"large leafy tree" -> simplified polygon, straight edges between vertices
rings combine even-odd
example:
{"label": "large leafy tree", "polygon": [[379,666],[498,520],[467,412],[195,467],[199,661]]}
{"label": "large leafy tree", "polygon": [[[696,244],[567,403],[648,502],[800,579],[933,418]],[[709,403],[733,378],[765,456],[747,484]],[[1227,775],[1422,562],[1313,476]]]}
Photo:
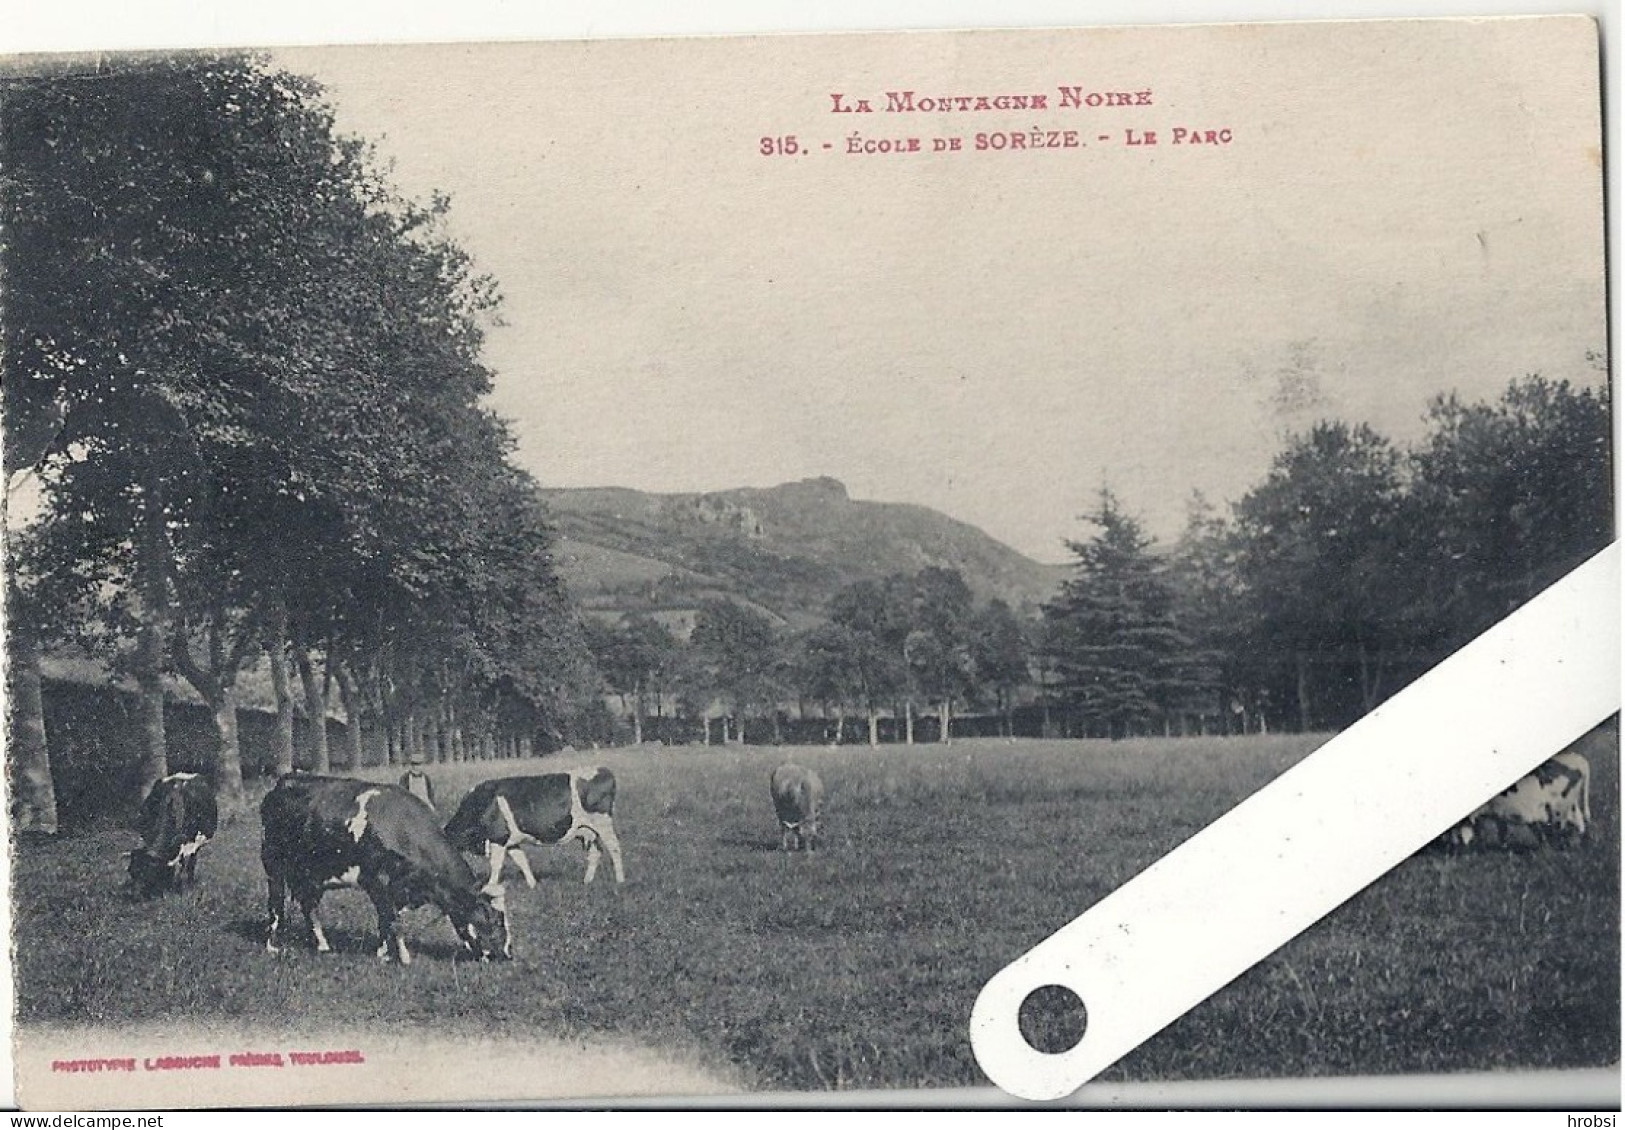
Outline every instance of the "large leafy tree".
{"label": "large leafy tree", "polygon": [[1411,624],[1405,613],[1405,593],[1418,573],[1407,563],[1415,557],[1417,540],[1402,533],[1403,478],[1400,453],[1368,426],[1326,422],[1293,439],[1274,462],[1268,477],[1236,504],[1237,575],[1244,590],[1254,638],[1267,643],[1278,695],[1296,704],[1299,728],[1345,725],[1394,689],[1395,663],[1409,653]]}
{"label": "large leafy tree", "polygon": [[658,711],[667,687],[678,674],[678,641],[660,622],[645,614],[631,614],[614,625],[592,620],[586,625],[588,645],[608,688],[620,698],[623,710],[632,715],[633,741],[640,743],[644,740],[643,727],[650,696],[654,696]]}
{"label": "large leafy tree", "polygon": [[840,742],[847,712],[855,704],[861,702],[861,691],[855,675],[853,662],[854,640],[850,629],[830,622],[824,622],[797,634],[791,641],[789,681],[800,699],[818,704],[827,717],[829,710],[834,709],[836,721],[832,736],[836,742]]}
{"label": "large leafy tree", "polygon": [[882,706],[909,692],[910,676],[903,649],[910,630],[909,607],[906,598],[906,579],[898,575],[882,581],[862,580],[846,586],[833,595],[829,609],[829,620],[838,630],[825,641],[845,665],[852,694],[865,711],[871,745],[878,745],[878,716]]}
{"label": "large leafy tree", "polygon": [[1607,389],[1586,389],[1534,375],[1511,383],[1497,402],[1469,404],[1452,394],[1435,399],[1428,412],[1430,432],[1413,456],[1415,510],[1427,526],[1425,603],[1417,614],[1433,619],[1447,646],[1459,646],[1606,545],[1613,535],[1611,433]]}
{"label": "large leafy tree", "polygon": [[1175,619],[1190,639],[1188,695],[1179,710],[1182,719],[1194,717],[1204,732],[1211,728],[1229,729],[1233,720],[1242,730],[1268,724],[1251,666],[1263,641],[1252,638],[1250,622],[1246,619],[1236,567],[1237,541],[1233,526],[1199,490],[1189,499],[1186,524],[1169,558],[1167,575],[1175,596]]}
{"label": "large leafy tree", "polygon": [[904,641],[904,657],[912,684],[938,711],[938,741],[949,742],[954,705],[974,695],[975,673],[971,640],[973,598],[969,588],[957,570],[934,566],[925,568],[902,583],[908,602],[908,631]]}
{"label": "large leafy tree", "polygon": [[1012,714],[1018,690],[1032,682],[1029,658],[1028,629],[1005,600],[995,598],[973,615],[969,630],[969,647],[977,688],[984,694],[991,693],[994,705],[1001,717],[1005,737],[1013,736]]}
{"label": "large leafy tree", "polygon": [[534,712],[557,701],[581,646],[548,554],[552,535],[531,482],[505,462],[512,443],[501,423],[478,406],[491,381],[478,356],[496,293],[441,230],[445,200],[422,207],[398,198],[368,163],[363,145],[334,134],[331,113],[314,84],[237,56],[120,60],[88,77],[45,74],[7,79],[4,94],[7,419],[63,416],[43,477],[48,516],[27,560],[65,623],[98,623],[108,639],[136,641],[123,655],[142,687],[149,734],[144,777],[164,771],[161,674],[174,669],[207,699],[217,721],[216,782],[229,804],[242,788],[233,690],[239,673],[263,651],[285,696],[290,658],[301,677],[318,767],[325,763],[326,687],[337,678],[356,738],[368,683],[380,707],[403,706],[414,743],[428,724],[453,751],[460,733],[453,703],[513,701]]}
{"label": "large leafy tree", "polygon": [[[161,675],[169,639],[200,630],[214,681],[211,707],[223,706],[227,670],[253,646],[228,636],[241,579],[211,526],[265,496],[263,476],[277,468],[276,453],[252,442],[269,434],[268,417],[290,410],[281,377],[287,335],[297,330],[302,257],[295,251],[311,207],[333,183],[333,163],[310,160],[306,86],[238,59],[126,60],[89,74],[8,77],[0,110],[4,114],[7,307],[5,323],[8,409],[52,400],[65,413],[47,492],[54,512],[76,520],[50,526],[39,561],[57,570],[99,571],[112,623],[124,617],[138,625],[134,663],[148,718],[147,778],[164,769]],[[229,801],[241,783],[234,745],[224,730],[216,770]],[[246,489],[236,498],[220,490],[223,471]],[[184,596],[200,602],[177,617],[174,603]]]}
{"label": "large leafy tree", "polygon": [[1044,608],[1056,682],[1070,712],[1084,720],[1087,729],[1115,737],[1144,731],[1155,721],[1168,718],[1188,693],[1186,682],[1190,643],[1174,622],[1174,597],[1160,561],[1151,552],[1151,541],[1108,488],[1102,488],[1096,509],[1085,517],[1096,531],[1090,540],[1067,542],[1075,557],[1074,574],[1064,582],[1059,596]]}
{"label": "large leafy tree", "polygon": [[752,707],[775,704],[780,696],[778,634],[773,622],[764,614],[732,600],[714,599],[700,605],[688,643],[697,680],[715,695],[728,701],[737,719],[737,739],[743,743],[745,716]]}

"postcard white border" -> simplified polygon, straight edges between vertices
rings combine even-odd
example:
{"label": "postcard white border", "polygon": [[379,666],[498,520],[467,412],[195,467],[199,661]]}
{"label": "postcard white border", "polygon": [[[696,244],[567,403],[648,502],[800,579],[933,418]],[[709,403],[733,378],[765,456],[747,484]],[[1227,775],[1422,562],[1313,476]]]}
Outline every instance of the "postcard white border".
{"label": "postcard white border", "polygon": [[[703,5],[673,5],[657,0],[564,0],[534,5],[512,0],[286,0],[142,0],[12,0],[0,25],[0,56],[26,53],[254,46],[807,33],[925,29],[1087,27],[1099,25],[1584,14],[1598,19],[1603,39],[1605,172],[1608,189],[1617,188],[1622,129],[1621,10],[1617,0],[1328,0],[1317,4],[1294,0],[961,0],[838,0],[817,4],[802,0],[721,0]],[[946,1105],[971,1107],[1002,1106],[980,1091],[869,1093],[861,1104],[904,1107]],[[16,1109],[10,1030],[14,999],[9,961],[0,973],[0,1016],[8,1037],[0,1045],[0,1105]],[[1618,223],[1608,224],[1610,359],[1622,304],[1618,267],[1625,253]],[[10,937],[10,900],[0,900],[0,933]],[[1616,456],[1616,533],[1619,527],[1622,462]],[[10,889],[9,856],[0,851],[0,885]],[[1247,1105],[1243,1089],[1218,1106]],[[1344,1089],[1350,1106],[1369,1105],[1358,1093]],[[1615,435],[1621,435],[1619,402],[1614,397]],[[1300,1096],[1291,1105],[1321,1106]],[[854,1096],[829,1096],[845,1106]]]}

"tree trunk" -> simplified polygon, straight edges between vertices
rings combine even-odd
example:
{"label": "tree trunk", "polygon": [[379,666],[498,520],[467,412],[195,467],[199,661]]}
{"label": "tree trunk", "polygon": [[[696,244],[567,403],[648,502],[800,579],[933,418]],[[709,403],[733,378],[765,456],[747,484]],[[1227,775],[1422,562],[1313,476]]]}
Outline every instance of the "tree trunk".
{"label": "tree trunk", "polygon": [[244,792],[239,740],[235,687],[227,684],[220,687],[214,696],[208,696],[208,702],[216,727],[217,745],[214,761],[214,784],[224,812],[237,812],[244,805]]}
{"label": "tree trunk", "polygon": [[[164,651],[164,624],[151,622],[142,624],[138,641],[135,673],[137,682],[143,741],[139,780],[139,794],[144,798],[154,783],[168,774],[166,725],[164,712],[165,694],[162,675]],[[142,612],[144,619],[159,616],[158,612],[149,612],[144,604]]]}
{"label": "tree trunk", "polygon": [[952,708],[950,700],[945,698],[939,705],[939,744],[947,744],[951,742],[951,728]]}
{"label": "tree trunk", "polygon": [[915,741],[915,722],[912,699],[908,699],[905,703],[906,725],[906,744],[912,746]]}
{"label": "tree trunk", "polygon": [[346,743],[349,761],[348,768],[353,770],[361,767],[365,764],[363,738],[361,724],[361,694],[353,678],[345,667],[340,666],[333,669],[339,689],[341,703],[346,719]]}
{"label": "tree trunk", "polygon": [[266,647],[276,706],[276,722],[273,747],[274,771],[278,776],[291,772],[294,766],[294,704],[290,688],[287,658],[287,615],[285,606],[279,599],[270,612]]}
{"label": "tree trunk", "polygon": [[302,646],[295,650],[296,663],[304,695],[306,712],[310,728],[309,748],[312,760],[312,772],[325,775],[331,771],[330,754],[326,726],[328,704],[326,691],[321,682],[317,680],[309,651]]}
{"label": "tree trunk", "polygon": [[879,743],[878,730],[878,715],[874,707],[870,705],[867,710],[869,745],[873,748],[878,748]]}
{"label": "tree trunk", "polygon": [[704,727],[704,744],[709,747],[712,743],[711,718],[708,714],[703,717]]}
{"label": "tree trunk", "polygon": [[205,700],[214,722],[216,740],[211,775],[224,822],[232,819],[244,805],[244,787],[236,711],[235,678],[248,654],[252,636],[245,631],[230,650],[223,643],[222,614],[217,611],[206,636],[208,667],[200,666],[193,657],[184,624],[178,624],[171,655],[180,673]]}
{"label": "tree trunk", "polygon": [[139,773],[140,795],[143,799],[154,783],[168,774],[163,678],[166,640],[170,630],[169,545],[163,510],[161,482],[154,476],[148,481],[142,514],[137,566],[141,581],[140,620],[135,673],[139,690],[143,737],[142,760]]}
{"label": "tree trunk", "polygon": [[13,832],[55,835],[59,827],[44,714],[38,645],[31,630],[20,626],[14,610],[9,628],[10,662],[9,666],[10,740],[7,759],[10,763],[13,817]]}

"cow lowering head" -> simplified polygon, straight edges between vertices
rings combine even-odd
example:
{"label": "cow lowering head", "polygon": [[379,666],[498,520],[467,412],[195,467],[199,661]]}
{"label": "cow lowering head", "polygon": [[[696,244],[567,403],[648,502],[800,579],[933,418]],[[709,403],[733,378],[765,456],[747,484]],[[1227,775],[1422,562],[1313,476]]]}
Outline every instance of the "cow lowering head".
{"label": "cow lowering head", "polygon": [[173,773],[155,782],[143,801],[135,826],[143,842],[127,856],[130,885],[139,897],[148,898],[182,887],[185,882],[195,879],[198,853],[216,832],[218,824],[218,806],[211,786],[195,773]]}
{"label": "cow lowering head", "polygon": [[455,931],[469,954],[481,961],[513,959],[512,940],[505,899],[505,892],[501,884],[490,884],[478,891],[477,895],[464,907],[457,908],[451,915]]}
{"label": "cow lowering head", "polygon": [[820,819],[823,800],[823,785],[815,771],[795,764],[784,764],[774,770],[770,780],[771,794],[781,830],[781,845],[784,850],[814,851],[820,839]]}

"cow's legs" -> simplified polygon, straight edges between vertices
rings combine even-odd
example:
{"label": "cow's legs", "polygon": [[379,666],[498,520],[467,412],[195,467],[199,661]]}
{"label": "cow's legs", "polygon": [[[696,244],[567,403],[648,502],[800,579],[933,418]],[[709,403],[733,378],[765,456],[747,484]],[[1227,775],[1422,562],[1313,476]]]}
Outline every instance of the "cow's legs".
{"label": "cow's legs", "polygon": [[304,916],[317,953],[331,953],[331,947],[316,912],[321,896],[320,890],[312,892],[296,892],[296,896]]}
{"label": "cow's legs", "polygon": [[522,846],[515,846],[509,849],[511,859],[515,862],[522,874],[529,888],[536,889],[537,882],[532,871],[527,855]]}
{"label": "cow's legs", "polygon": [[607,819],[601,822],[595,819],[577,826],[574,834],[581,842],[587,853],[587,865],[583,880],[584,884],[590,884],[595,878],[604,848],[609,851],[612,866],[617,882],[624,882],[624,874],[618,842],[612,824]]}
{"label": "cow's legs", "polygon": [[599,829],[600,836],[609,855],[616,882],[623,883],[625,878],[622,856],[618,837],[611,823],[607,819]]}
{"label": "cow's legs", "polygon": [[504,844],[493,841],[487,841],[487,853],[490,870],[489,886],[499,885],[502,869],[506,858],[507,850]]}
{"label": "cow's legs", "polygon": [[388,962],[392,951],[403,966],[411,963],[411,955],[398,931],[396,912],[387,888],[369,888],[366,892],[373,903],[378,917],[380,944],[376,952],[379,959]]}
{"label": "cow's legs", "polygon": [[587,855],[587,863],[583,880],[583,884],[590,884],[595,877],[600,861],[602,853],[600,845],[600,838],[592,829],[582,829],[581,841]]}
{"label": "cow's legs", "polygon": [[195,881],[195,873],[201,848],[207,844],[208,838],[200,833],[195,841],[196,845],[189,859],[189,879]]}
{"label": "cow's legs", "polygon": [[278,876],[267,874],[268,894],[268,924],[266,946],[267,952],[275,954],[280,952],[280,937],[286,901],[286,887],[284,881]]}

